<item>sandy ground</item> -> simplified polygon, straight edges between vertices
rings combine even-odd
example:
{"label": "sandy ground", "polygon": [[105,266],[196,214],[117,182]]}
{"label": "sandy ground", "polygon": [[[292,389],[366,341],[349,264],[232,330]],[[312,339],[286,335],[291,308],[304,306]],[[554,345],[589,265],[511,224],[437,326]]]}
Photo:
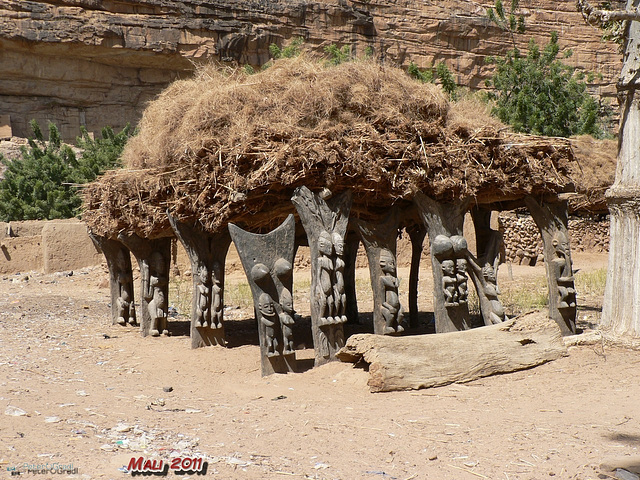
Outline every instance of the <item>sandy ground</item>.
{"label": "sandy ground", "polygon": [[[466,383],[419,391],[371,394],[366,384],[369,373],[350,364],[334,363],[318,368],[308,368],[302,373],[261,378],[256,333],[250,310],[230,305],[227,331],[231,346],[191,350],[185,318],[172,319],[170,337],[142,338],[134,328],[110,325],[105,267],[94,267],[68,274],[26,274],[6,276],[0,282],[0,478],[10,478],[9,469],[23,465],[72,464],[77,474],[24,474],[19,477],[121,479],[129,476],[124,470],[133,456],[167,461],[176,457],[204,457],[208,463],[205,478],[232,479],[285,479],[289,478],[398,480],[421,479],[596,479],[599,465],[607,456],[637,455],[640,441],[640,358],[637,352],[599,346],[571,347],[569,356],[537,368]],[[544,275],[544,266],[501,268],[501,282],[521,284]],[[585,271],[606,266],[606,255],[575,256],[575,267]],[[580,312],[582,325],[597,323],[600,299],[592,298]],[[313,354],[302,331],[298,358],[311,359]],[[420,299],[421,308],[429,308],[431,292],[426,281]],[[297,309],[305,314],[304,296],[306,292],[297,292]],[[169,471],[168,477],[192,479],[200,476]],[[241,274],[230,274],[227,288],[242,280]],[[370,301],[361,301],[361,310],[370,312]],[[364,269],[357,276],[368,278]]]}

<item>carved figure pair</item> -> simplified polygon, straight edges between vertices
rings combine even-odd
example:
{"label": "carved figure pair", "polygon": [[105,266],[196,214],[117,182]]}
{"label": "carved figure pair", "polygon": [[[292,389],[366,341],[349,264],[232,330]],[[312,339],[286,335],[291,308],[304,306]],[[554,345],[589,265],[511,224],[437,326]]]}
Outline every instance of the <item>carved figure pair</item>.
{"label": "carved figure pair", "polygon": [[196,312],[195,327],[210,327],[215,329],[222,328],[222,315],[221,292],[220,281],[215,276],[211,276],[206,265],[200,265],[198,269],[198,282],[196,290],[197,299],[196,304]]}
{"label": "carved figure pair", "polygon": [[318,273],[318,281],[316,291],[316,296],[320,309],[319,325],[328,325],[344,323],[347,321],[346,312],[346,300],[344,276],[345,262],[343,257],[344,253],[344,240],[340,234],[335,231],[332,235],[323,230],[318,237],[318,259],[317,263]]}

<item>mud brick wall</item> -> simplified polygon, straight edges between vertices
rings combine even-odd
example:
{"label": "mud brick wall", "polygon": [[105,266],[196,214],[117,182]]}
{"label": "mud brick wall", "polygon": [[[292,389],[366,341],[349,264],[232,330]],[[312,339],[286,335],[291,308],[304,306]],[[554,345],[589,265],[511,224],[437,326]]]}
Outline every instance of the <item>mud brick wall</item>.
{"label": "mud brick wall", "polygon": [[89,237],[86,225],[77,219],[67,220],[13,222],[9,223],[0,222],[0,274],[11,274],[32,271],[37,271],[48,273],[71,270],[101,264],[104,259],[103,255],[96,249]]}
{"label": "mud brick wall", "polygon": [[[503,235],[505,260],[516,264],[535,265],[537,261],[543,261],[542,240],[537,227],[530,215],[522,214],[517,214],[513,212],[501,212],[498,217],[499,229]],[[603,253],[609,252],[609,221],[596,218],[577,218],[569,218],[569,231],[572,250],[580,252]]]}

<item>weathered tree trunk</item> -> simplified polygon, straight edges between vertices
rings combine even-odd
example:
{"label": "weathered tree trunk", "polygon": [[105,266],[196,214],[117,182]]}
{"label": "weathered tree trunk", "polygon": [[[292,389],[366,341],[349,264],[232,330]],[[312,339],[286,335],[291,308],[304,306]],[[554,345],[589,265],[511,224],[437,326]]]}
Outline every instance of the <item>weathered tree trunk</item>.
{"label": "weathered tree trunk", "polygon": [[136,318],[132,270],[130,253],[127,247],[119,241],[89,233],[90,237],[94,243],[104,254],[109,269],[112,319],[112,324],[124,324],[136,325]]}
{"label": "weathered tree trunk", "polygon": [[224,303],[224,284],[225,262],[231,239],[227,230],[213,234],[207,233],[197,224],[193,226],[178,221],[168,213],[169,221],[176,235],[184,247],[190,259],[193,283],[192,305],[190,333],[192,348],[197,348],[214,345],[225,345],[225,341],[223,321]]}
{"label": "weathered tree trunk", "polygon": [[[623,67],[618,89],[624,100],[620,127],[618,159],[615,182],[606,194],[610,213],[610,235],[609,260],[602,315],[601,325],[619,335],[640,336],[640,143],[640,97],[637,91],[640,62],[638,51],[640,44],[640,22],[635,21],[627,23],[626,41],[624,47]],[[640,4],[640,0],[628,0],[627,10],[635,10]]]}
{"label": "weathered tree trunk", "polygon": [[[436,333],[451,332],[470,328],[470,318],[466,294],[466,261],[467,243],[463,236],[464,215],[469,205],[469,200],[465,199],[455,203],[439,203],[421,193],[417,193],[414,199],[427,230],[431,247],[431,257],[434,282],[434,309]],[[464,296],[459,294],[464,289]]]}
{"label": "weathered tree trunk", "polygon": [[361,334],[350,336],[346,345],[337,355],[340,360],[354,363],[362,359],[369,364],[370,377],[368,384],[373,392],[416,389],[444,385],[456,382],[465,382],[494,374],[511,372],[528,368],[565,356],[566,349],[558,326],[544,313],[534,311],[496,325],[487,326],[460,332],[453,332],[437,335],[423,335],[396,337]]}
{"label": "weathered tree trunk", "polygon": [[140,269],[141,283],[141,332],[143,336],[152,335],[168,334],[167,326],[168,306],[168,287],[171,257],[171,238],[146,239],[134,234],[121,233],[118,238],[135,256]]}
{"label": "weathered tree trunk", "polygon": [[343,325],[346,321],[346,302],[344,270],[345,266],[344,253],[344,245],[352,199],[350,191],[325,199],[303,186],[295,189],[292,199],[308,237],[311,259],[311,282],[310,305],[316,366],[335,360],[335,354],[344,344],[344,334]]}
{"label": "weathered tree trunk", "polygon": [[412,251],[411,256],[410,272],[408,290],[409,324],[411,328],[419,327],[418,295],[419,273],[424,241],[427,231],[424,225],[414,224],[406,229],[410,238]]}
{"label": "weathered tree trunk", "polygon": [[539,204],[532,196],[525,197],[525,202],[541,234],[544,253],[546,274],[549,292],[549,316],[558,323],[563,335],[576,334],[576,296],[573,273],[568,228],[568,213],[566,201]]}
{"label": "weathered tree trunk", "polygon": [[243,230],[233,224],[229,224],[229,230],[237,250],[251,288],[259,332],[262,372],[263,376],[278,373],[292,372],[296,370],[296,363],[292,330],[296,316],[293,306],[292,288],[293,282],[293,263],[295,255],[295,220],[292,213],[279,227],[266,234],[255,234]]}
{"label": "weathered tree trunk", "polygon": [[397,208],[393,208],[380,223],[367,222],[360,220],[356,220],[360,234],[367,253],[373,296],[373,319],[374,333],[380,335],[399,334],[405,330],[405,323],[402,308],[399,301],[396,252],[399,218]]}

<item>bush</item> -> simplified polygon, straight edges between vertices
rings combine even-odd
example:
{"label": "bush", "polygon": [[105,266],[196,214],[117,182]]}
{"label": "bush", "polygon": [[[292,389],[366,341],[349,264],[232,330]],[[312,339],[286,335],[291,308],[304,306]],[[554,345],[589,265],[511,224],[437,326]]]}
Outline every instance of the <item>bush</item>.
{"label": "bush", "polygon": [[557,33],[553,32],[549,43],[541,50],[534,40],[530,41],[527,56],[521,55],[518,49],[511,50],[504,58],[490,59],[496,66],[496,70],[491,80],[487,82],[487,86],[493,86],[494,91],[489,93],[489,97],[497,102],[492,112],[504,122],[512,126],[516,131],[542,135],[568,137],[574,135],[588,134],[598,138],[606,135],[601,118],[607,114],[602,112],[598,103],[586,90],[586,85],[574,68],[566,65],[557,59],[559,49]]}
{"label": "bush", "polygon": [[45,140],[39,125],[34,119],[30,124],[34,135],[21,150],[21,157],[13,160],[0,159],[8,167],[0,184],[0,221],[9,221],[69,218],[77,214],[81,203],[76,186],[93,180],[103,171],[118,165],[118,159],[130,133],[129,125],[116,135],[109,127],[102,130],[102,139],[94,140],[90,138],[86,130],[82,130],[82,136],[77,139],[77,145],[84,150],[79,160],[70,147],[62,143],[58,129],[53,123],[49,123],[49,139]]}

